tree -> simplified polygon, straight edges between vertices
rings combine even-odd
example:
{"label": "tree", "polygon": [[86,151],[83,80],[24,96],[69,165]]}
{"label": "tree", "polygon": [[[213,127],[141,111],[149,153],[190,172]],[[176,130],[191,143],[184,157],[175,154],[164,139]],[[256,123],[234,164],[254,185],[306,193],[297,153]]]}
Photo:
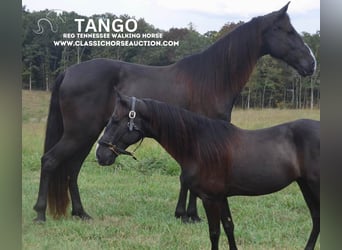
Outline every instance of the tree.
{"label": "tree", "polygon": [[319,91],[320,67],[320,33],[318,30],[315,34],[311,35],[307,32],[303,32],[303,39],[311,49],[316,59],[316,70],[313,75],[306,79],[305,78],[306,86],[310,88],[310,108],[313,109],[314,105],[314,100],[316,96],[316,100],[318,107],[319,105],[319,95],[320,97]]}
{"label": "tree", "polygon": [[[175,62],[185,57],[201,51],[244,22],[226,22],[219,31],[209,31],[203,34],[198,33],[194,24],[190,22],[186,28],[171,28],[167,31],[161,30],[148,23],[143,18],[137,19],[139,29],[135,32],[140,34],[149,33],[162,33],[162,40],[179,41],[179,46],[171,47],[130,47],[110,46],[104,47],[78,46],[55,46],[51,41],[58,40],[63,40],[63,34],[77,32],[77,24],[74,19],[81,18],[86,20],[90,18],[95,19],[108,19],[113,20],[119,18],[124,21],[134,17],[127,15],[118,16],[112,13],[105,13],[88,17],[79,15],[74,12],[63,12],[62,15],[65,22],[61,21],[60,13],[48,10],[36,12],[30,12],[23,5],[22,14],[23,31],[22,36],[22,69],[23,88],[34,89],[47,89],[54,80],[57,75],[71,65],[94,58],[102,57],[149,65],[167,65]],[[246,86],[236,101],[236,105],[245,108],[267,108],[271,107],[284,108],[308,108],[319,107],[320,91],[320,33],[318,30],[315,34],[303,33],[303,39],[311,49],[317,60],[317,69],[311,77],[301,77],[296,71],[286,64],[267,56],[260,59]],[[54,28],[55,32],[46,32],[51,28],[45,23],[41,24],[47,31],[37,35],[34,31],[37,27],[37,21],[47,16],[58,23],[58,31]],[[127,40],[136,40],[139,38],[132,38]],[[69,38],[65,40],[73,40]]]}

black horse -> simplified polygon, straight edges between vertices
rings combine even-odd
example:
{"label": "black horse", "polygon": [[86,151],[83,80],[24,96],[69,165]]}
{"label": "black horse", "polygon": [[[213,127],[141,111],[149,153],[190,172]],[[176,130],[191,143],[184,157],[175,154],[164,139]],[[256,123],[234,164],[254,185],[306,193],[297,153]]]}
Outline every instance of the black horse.
{"label": "black horse", "polygon": [[237,195],[247,195],[251,196],[269,194],[280,190],[287,186],[294,181],[298,183],[310,211],[313,223],[313,228],[306,249],[313,249],[315,245],[320,229],[320,172],[319,168],[320,148],[320,122],[312,120],[299,120],[260,130],[242,130],[223,120],[215,120],[157,101],[149,99],[137,99],[119,95],[115,109],[103,135],[99,140],[98,157],[102,160],[106,160],[108,153],[117,155],[124,154],[131,154],[125,149],[130,145],[146,137],[154,138],[181,165],[182,184],[196,195],[201,198],[207,215],[212,249],[218,249],[218,243],[220,232],[220,219],[228,238],[230,249],[237,249],[233,233],[234,226],[228,203],[227,197]]}
{"label": "black horse", "polygon": [[[41,172],[38,198],[34,208],[37,212],[36,220],[45,222],[45,215],[48,201],[51,213],[56,218],[65,214],[69,201],[68,190],[71,196],[72,206],[72,215],[85,219],[91,218],[82,207],[77,181],[78,175],[83,162],[110,118],[115,102],[114,87],[125,94],[156,99],[214,118],[218,118],[230,121],[232,107],[236,98],[246,83],[258,59],[264,55],[269,54],[284,61],[295,68],[301,75],[306,76],[312,74],[315,68],[315,60],[310,50],[292,26],[287,12],[288,4],[282,9],[263,16],[257,17],[235,29],[202,52],[185,58],[171,65],[159,67],[155,66],[147,66],[106,59],[95,59],[72,66],[58,76],[52,92],[45,139],[44,154],[41,160]],[[176,210],[176,216],[187,217],[185,209],[187,190],[181,185],[180,197]],[[187,213],[195,220],[198,219],[195,196],[191,195],[191,199]],[[99,160],[100,165],[110,165],[115,161],[115,156],[109,156],[104,160]],[[209,100],[206,96],[213,96]]]}

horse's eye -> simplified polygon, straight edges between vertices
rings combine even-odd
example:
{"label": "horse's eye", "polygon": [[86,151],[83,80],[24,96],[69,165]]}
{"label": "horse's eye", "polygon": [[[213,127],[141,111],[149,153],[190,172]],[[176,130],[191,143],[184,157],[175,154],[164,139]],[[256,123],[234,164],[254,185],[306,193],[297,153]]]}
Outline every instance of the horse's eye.
{"label": "horse's eye", "polygon": [[274,26],[273,29],[273,31],[277,31],[280,30],[280,27],[278,26]]}

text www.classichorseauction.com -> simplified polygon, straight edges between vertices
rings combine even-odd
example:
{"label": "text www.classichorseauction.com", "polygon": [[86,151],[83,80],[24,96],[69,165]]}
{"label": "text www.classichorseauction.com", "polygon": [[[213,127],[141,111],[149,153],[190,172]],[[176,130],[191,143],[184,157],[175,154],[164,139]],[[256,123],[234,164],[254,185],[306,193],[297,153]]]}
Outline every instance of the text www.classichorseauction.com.
{"label": "text www.classichorseauction.com", "polygon": [[[167,47],[174,46],[179,46],[179,41],[169,40],[162,40],[164,34],[160,33],[135,33],[138,28],[138,22],[132,18],[125,20],[118,18],[112,20],[108,19],[100,19],[96,20],[89,18],[88,20],[82,19],[73,19],[77,24],[77,32],[73,33],[63,33],[62,36],[63,40],[54,40],[53,43],[56,46],[99,46],[128,47],[136,46],[140,47],[145,46],[163,46]],[[52,32],[56,33],[58,29],[57,23],[55,31],[53,28],[52,20],[47,18],[41,18],[37,23],[40,33],[34,32],[40,34],[44,31],[40,25],[40,21],[45,21],[49,23]]]}
{"label": "text www.classichorseauction.com", "polygon": [[80,40],[72,41],[64,41],[61,40],[57,41],[53,41],[54,46],[70,46],[68,47],[75,46],[73,47],[82,46],[89,46],[93,47],[95,46],[99,46],[126,47],[164,47],[179,46],[179,41],[161,41],[151,40],[153,41],[145,40],[132,41],[126,40],[121,41],[107,40],[109,41],[102,40],[98,40],[84,41]]}

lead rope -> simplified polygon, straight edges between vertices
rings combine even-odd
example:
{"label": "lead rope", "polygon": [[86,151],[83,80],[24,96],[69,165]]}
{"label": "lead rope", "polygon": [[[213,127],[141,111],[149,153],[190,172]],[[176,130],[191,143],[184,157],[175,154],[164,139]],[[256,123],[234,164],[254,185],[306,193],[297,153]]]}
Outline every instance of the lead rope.
{"label": "lead rope", "polygon": [[141,145],[144,139],[144,137],[142,137],[139,143],[136,147],[130,154],[134,160],[138,161],[138,160],[134,155],[136,151]]}

